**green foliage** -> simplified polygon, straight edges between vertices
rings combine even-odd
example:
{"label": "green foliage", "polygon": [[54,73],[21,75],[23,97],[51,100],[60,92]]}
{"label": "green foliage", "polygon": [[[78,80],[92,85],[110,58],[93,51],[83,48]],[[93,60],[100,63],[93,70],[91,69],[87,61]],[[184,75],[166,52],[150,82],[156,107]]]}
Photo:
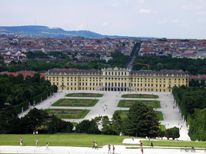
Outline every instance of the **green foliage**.
{"label": "green foliage", "polygon": [[70,97],[102,97],[103,95],[104,94],[94,93],[70,93],[65,96]]}
{"label": "green foliage", "polygon": [[102,131],[101,129],[102,134],[110,135],[115,134],[116,134],[113,128],[112,121],[109,120],[108,116],[103,116],[102,119]]}
{"label": "green foliage", "polygon": [[177,70],[181,69],[185,71],[187,71],[192,74],[206,74],[206,59],[197,59],[179,58],[163,57],[155,56],[141,56],[137,57],[134,63],[133,69],[137,70],[144,69],[158,70],[165,69],[177,69]]}
{"label": "green foliage", "polygon": [[47,113],[41,110],[39,110],[35,108],[29,112],[26,116],[22,118],[20,124],[21,122],[21,128],[22,132],[27,133],[31,133],[35,130],[39,130],[42,126],[44,122],[45,123],[49,117]]}
{"label": "green foliage", "polygon": [[159,124],[157,116],[153,110],[154,109],[149,108],[145,105],[141,103],[137,103],[139,104],[134,104],[130,109],[129,111],[127,124],[126,127],[125,133],[129,135],[141,137],[154,137],[158,136],[159,132]]}
{"label": "green foliage", "polygon": [[24,110],[28,108],[29,104],[31,105],[35,103],[36,104],[40,102],[41,100],[45,99],[54,92],[58,91],[56,86],[51,86],[50,82],[43,79],[41,79],[39,74],[35,74],[34,77],[29,77],[25,79],[21,75],[17,77],[2,75],[0,77],[0,92],[1,90],[0,97],[0,108],[5,108],[9,105],[15,107],[16,111],[18,113],[22,111],[22,106]]}
{"label": "green foliage", "polygon": [[125,94],[121,96],[124,98],[159,98],[159,96],[158,95],[148,94]]}
{"label": "green foliage", "polygon": [[95,120],[90,120],[92,121],[87,120],[83,120],[83,121],[78,124],[77,124],[76,128],[76,132],[78,133],[82,133],[95,134],[99,134],[100,132],[98,128],[98,126]]}
{"label": "green foliage", "polygon": [[173,93],[177,104],[178,104],[183,115],[189,124],[190,125],[189,130],[189,134],[192,140],[206,140],[205,131],[206,133],[206,110],[205,112],[206,106],[206,90],[205,88],[191,87],[183,87],[177,88],[176,86],[173,90]]}
{"label": "green foliage", "polygon": [[8,134],[14,133],[18,133],[19,131],[19,120],[16,112],[14,108],[12,107],[8,107],[8,108],[0,110],[0,134],[5,134],[10,133]]}
{"label": "green foliage", "polygon": [[14,133],[19,134],[17,133],[28,134],[26,133],[32,134],[34,130],[35,131],[37,130],[41,133],[53,133],[62,132],[67,133],[72,132],[73,124],[71,123],[65,122],[53,116],[50,116],[45,112],[41,110],[33,109],[24,117],[20,119],[18,118],[17,114],[13,108],[9,107],[9,108],[1,110],[0,113],[0,134],[12,134]]}
{"label": "green foliage", "polygon": [[192,140],[202,140],[206,141],[206,107],[205,109],[201,109],[195,110],[193,115],[192,116],[190,121],[190,125],[189,134]]}
{"label": "green foliage", "polygon": [[83,118],[88,114],[89,110],[83,109],[47,109],[44,111],[48,112],[49,115],[54,115],[58,117],[58,118],[65,119],[78,119]]}
{"label": "green foliage", "polygon": [[52,115],[51,120],[52,121],[48,122],[48,133],[55,133],[59,132],[57,133],[61,132],[66,133],[64,132],[71,133],[73,128],[73,124],[71,122],[67,122],[63,121],[62,120],[57,118],[58,117],[53,116]]}
{"label": "green foliage", "polygon": [[125,121],[124,120],[121,116],[120,112],[116,112],[113,114],[112,123],[114,131],[116,134],[120,134],[120,132],[124,132],[124,126],[125,128],[124,123]]}
{"label": "green foliage", "polygon": [[182,113],[185,117],[186,120],[188,118],[186,117],[193,114],[195,109],[202,109],[206,108],[206,89],[202,88],[194,87],[182,87],[178,88],[176,86],[173,90],[173,92],[176,102],[179,106],[182,112]]}
{"label": "green foliage", "polygon": [[51,106],[70,106],[85,107],[91,107],[95,105],[98,101],[97,99],[60,99]]}
{"label": "green foliage", "polygon": [[[28,53],[29,57],[29,60],[25,62],[21,63],[16,63],[14,62],[8,65],[3,64],[1,65],[0,66],[0,71],[15,71],[26,70],[43,71],[47,71],[48,69],[57,68],[69,68],[88,69],[99,69],[109,67],[116,67],[114,66],[121,67],[126,67],[127,63],[129,62],[130,56],[126,56],[118,51],[117,51],[112,54],[113,59],[111,60],[107,63],[105,61],[101,60],[96,60],[84,63],[72,62],[70,58],[66,55],[62,53],[63,54],[56,52],[51,52],[47,54],[40,52],[35,53],[31,52]],[[49,58],[52,57],[54,58]]]}
{"label": "green foliage", "polygon": [[168,129],[166,129],[165,134],[165,135],[168,139],[171,138],[174,140],[175,138],[179,138],[180,136],[179,132],[179,128],[175,127]]}
{"label": "green foliage", "polygon": [[118,107],[130,107],[134,105],[135,104],[139,104],[140,103],[144,104],[149,107],[152,108],[160,108],[160,101],[158,100],[120,100],[118,104]]}

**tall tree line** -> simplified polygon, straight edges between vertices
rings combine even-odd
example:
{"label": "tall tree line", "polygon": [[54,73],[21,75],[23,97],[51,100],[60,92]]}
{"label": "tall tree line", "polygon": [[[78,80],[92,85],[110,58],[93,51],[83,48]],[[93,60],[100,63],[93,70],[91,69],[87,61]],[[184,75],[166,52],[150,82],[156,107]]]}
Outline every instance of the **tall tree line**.
{"label": "tall tree line", "polygon": [[173,90],[173,94],[178,105],[181,111],[183,116],[187,121],[189,125],[189,134],[192,140],[206,140],[206,95],[206,90],[205,88],[197,87],[175,87]]}

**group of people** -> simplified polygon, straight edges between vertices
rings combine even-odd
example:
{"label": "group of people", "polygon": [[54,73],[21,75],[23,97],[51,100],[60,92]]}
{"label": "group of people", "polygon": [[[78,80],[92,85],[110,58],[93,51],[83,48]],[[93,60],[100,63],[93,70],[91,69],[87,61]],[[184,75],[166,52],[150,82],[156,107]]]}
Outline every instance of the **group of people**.
{"label": "group of people", "polygon": [[108,108],[107,103],[106,105],[105,103],[103,107],[102,106],[104,113]]}
{"label": "group of people", "polygon": [[115,146],[110,144],[108,144],[108,154],[112,154],[110,153],[115,154]]}
{"label": "group of people", "polygon": [[[23,146],[24,144],[24,142],[23,137],[20,137],[19,142],[20,146]],[[39,140],[37,138],[35,141],[35,145],[38,146],[39,144]],[[46,145],[47,150],[48,149],[49,143],[47,141]]]}

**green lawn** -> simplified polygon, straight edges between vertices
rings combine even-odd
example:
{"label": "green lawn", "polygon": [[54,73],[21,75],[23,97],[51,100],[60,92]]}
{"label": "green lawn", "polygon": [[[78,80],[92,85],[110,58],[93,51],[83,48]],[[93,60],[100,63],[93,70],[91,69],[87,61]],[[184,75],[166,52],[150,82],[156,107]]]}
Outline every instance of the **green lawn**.
{"label": "green lawn", "polygon": [[72,93],[65,95],[68,97],[102,97],[103,95],[104,94],[94,93]]}
{"label": "green lawn", "polygon": [[95,105],[98,101],[97,99],[61,99],[59,100],[53,104],[51,105],[54,106],[69,106],[73,107],[71,106],[78,107],[91,107]]}
{"label": "green lawn", "polygon": [[125,94],[121,96],[124,98],[155,98],[155,99],[160,97],[158,95],[148,94]]}
{"label": "green lawn", "polygon": [[[128,115],[128,112],[130,111],[124,110],[117,110],[114,112],[119,112],[120,113],[120,117],[123,119],[127,119]],[[160,121],[163,120],[163,116],[162,112],[156,111],[155,111],[157,115],[157,116]]]}
{"label": "green lawn", "polygon": [[24,143],[25,145],[30,146],[35,145],[35,140],[38,139],[39,141],[39,145],[41,146],[45,146],[47,141],[48,143],[49,141],[49,146],[65,146],[90,147],[92,146],[92,142],[95,141],[97,142],[98,146],[103,146],[109,144],[122,144],[123,139],[127,137],[123,136],[117,136],[101,135],[97,135],[77,134],[57,134],[51,135],[47,134],[47,135],[0,135],[0,145],[19,145],[19,140],[21,136],[23,137]]}
{"label": "green lawn", "polygon": [[[152,141],[154,145],[154,147],[157,146],[173,147],[189,147],[191,148],[192,146],[198,148],[196,147],[201,148],[206,148],[206,142],[201,141],[197,142],[193,141],[179,141],[163,140],[155,140],[157,141]],[[147,140],[143,140],[143,144],[147,146],[150,146],[151,144],[151,142]]]}
{"label": "green lawn", "polygon": [[129,108],[130,107],[136,103],[142,103],[148,106],[148,107],[155,108],[160,108],[160,101],[156,100],[120,100],[118,104],[118,107],[125,107]]}
{"label": "green lawn", "polygon": [[[49,135],[51,134],[37,135],[31,135],[33,134],[27,135],[22,134],[18,135],[14,135],[12,134],[10,135],[0,135],[0,145],[19,145],[19,141],[20,137],[23,137],[24,143],[24,145],[29,146],[34,146],[35,144],[35,140],[38,139],[39,141],[39,145],[41,146],[45,146],[47,142],[49,142],[49,146],[67,146],[86,147],[90,147],[92,146],[92,142],[95,141],[97,142],[98,146],[102,146],[110,144],[121,145],[124,138],[129,138],[126,136],[122,136],[102,135],[98,135],[78,134],[57,134]],[[157,141],[152,141],[154,145],[155,148],[155,146],[174,147],[191,147],[193,146],[197,148],[206,148],[206,142],[202,142],[202,141],[198,142],[192,141],[181,141],[155,140]],[[151,146],[151,142],[147,140],[143,140],[143,145],[147,146]]]}
{"label": "green lawn", "polygon": [[44,110],[50,114],[48,115],[54,115],[58,117],[58,118],[65,119],[79,119],[83,118],[88,114],[89,110],[83,109],[85,110],[75,109],[46,109],[48,110]]}

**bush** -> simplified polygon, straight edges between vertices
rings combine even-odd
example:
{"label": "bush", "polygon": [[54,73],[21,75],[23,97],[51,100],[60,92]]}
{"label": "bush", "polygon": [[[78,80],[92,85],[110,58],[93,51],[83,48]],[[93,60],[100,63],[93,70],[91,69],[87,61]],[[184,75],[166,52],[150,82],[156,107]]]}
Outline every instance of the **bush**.
{"label": "bush", "polygon": [[168,129],[166,129],[165,136],[168,138],[166,139],[172,138],[174,141],[175,138],[179,138],[180,136],[179,132],[179,128],[175,127]]}
{"label": "bush", "polygon": [[78,124],[77,124],[76,128],[76,132],[78,133],[82,133],[95,134],[99,134],[100,132],[98,128],[98,126],[95,120],[90,120],[92,121],[87,120],[83,120],[83,121]]}
{"label": "bush", "polygon": [[70,122],[66,122],[62,120],[57,118],[58,117],[52,116],[51,120],[48,124],[48,133],[55,133],[59,132],[64,133],[71,133],[73,128],[73,124]]}

